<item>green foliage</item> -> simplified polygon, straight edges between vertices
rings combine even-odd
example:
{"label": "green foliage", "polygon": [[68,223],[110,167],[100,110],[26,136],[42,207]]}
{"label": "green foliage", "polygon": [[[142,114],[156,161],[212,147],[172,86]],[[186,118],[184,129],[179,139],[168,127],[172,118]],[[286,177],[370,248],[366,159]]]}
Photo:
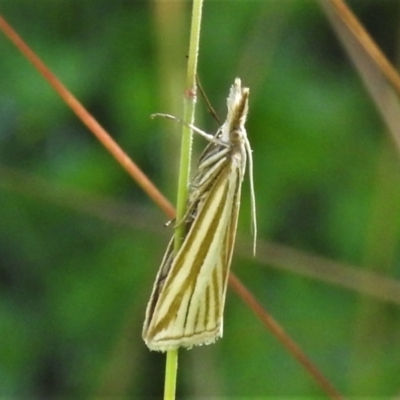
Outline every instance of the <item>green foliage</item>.
{"label": "green foliage", "polygon": [[[0,392],[5,398],[38,396],[105,397],[148,396],[161,393],[164,357],[148,353],[140,337],[148,295],[170,233],[162,224],[167,220],[127,176],[11,44],[1,34],[0,153],[0,340]],[[225,114],[225,98],[236,75],[251,89],[248,133],[254,151],[256,195],[260,237],[353,265],[361,270],[374,268],[390,276],[399,264],[399,165],[384,126],[352,66],[339,47],[323,15],[313,1],[204,2],[199,72],[204,88],[222,118]],[[160,65],[159,49],[176,45],[181,58],[170,63],[184,65],[188,40],[189,2],[182,5],[182,32],[173,44],[160,40],[160,19],[155,10],[159,2],[96,1],[76,2],[6,2],[0,11],[38,54],[161,189],[174,201],[176,183],[172,175],[179,155],[178,138],[170,137],[181,130],[168,121],[151,121],[150,113],[169,112],[172,103],[181,102],[185,76]],[[235,256],[232,267],[259,300],[286,329],[343,394],[385,396],[398,394],[399,308],[335,286],[262,266],[258,261]],[[178,391],[189,396],[250,397],[321,395],[321,390],[233,293],[228,291],[223,338],[216,345],[181,353]],[[395,36],[384,36],[380,31],[398,31],[395,2],[356,4],[363,20],[371,21],[372,34],[388,52],[395,50]],[[250,234],[249,194],[247,181],[244,186],[239,238]],[[212,119],[198,111],[198,125],[210,131],[216,130]],[[195,148],[204,148],[203,139],[195,137]],[[37,176],[46,180],[43,187],[36,183]]]}

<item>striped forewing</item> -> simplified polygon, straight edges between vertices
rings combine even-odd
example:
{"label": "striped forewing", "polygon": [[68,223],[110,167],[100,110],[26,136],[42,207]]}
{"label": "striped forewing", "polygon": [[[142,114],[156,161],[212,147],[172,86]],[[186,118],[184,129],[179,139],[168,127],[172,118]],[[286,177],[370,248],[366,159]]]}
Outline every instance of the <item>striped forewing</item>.
{"label": "striped forewing", "polygon": [[[181,346],[190,347],[194,345],[212,342],[222,334],[222,318],[226,288],[227,276],[231,258],[236,230],[241,177],[240,169],[230,163],[229,168],[225,167],[221,172],[203,203],[180,249],[171,266],[166,279],[161,288],[154,289],[144,330],[144,337],[148,346],[153,349],[164,350]],[[216,212],[210,213],[210,209]]]}
{"label": "striped forewing", "polygon": [[184,221],[187,232],[184,241],[175,258],[173,256],[173,238],[167,248],[146,312],[146,318],[143,330],[143,337],[149,349],[165,351],[183,346],[189,348],[195,345],[212,343],[222,335],[223,313],[227,281],[235,239],[240,201],[241,187],[246,164],[246,152],[250,151],[244,127],[245,114],[247,110],[248,90],[242,92],[240,80],[236,80],[228,99],[228,115],[227,120],[217,133],[216,138],[221,139],[221,144],[210,143],[201,157],[197,173],[191,184],[187,211]]}

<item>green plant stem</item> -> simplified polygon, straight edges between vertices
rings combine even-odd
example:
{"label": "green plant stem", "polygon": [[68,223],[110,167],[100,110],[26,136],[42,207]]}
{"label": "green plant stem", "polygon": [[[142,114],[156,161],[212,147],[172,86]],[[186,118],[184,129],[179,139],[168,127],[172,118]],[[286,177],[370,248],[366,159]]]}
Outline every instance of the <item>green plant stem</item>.
{"label": "green plant stem", "polygon": [[175,399],[176,387],[177,370],[178,362],[178,349],[174,350],[169,350],[166,355],[166,362],[165,379],[164,396],[164,400],[171,400]]}
{"label": "green plant stem", "polygon": [[[194,0],[193,3],[190,40],[189,49],[188,64],[184,98],[183,121],[189,124],[193,124],[195,111],[196,97],[196,76],[198,56],[200,33],[201,13],[203,0]],[[182,124],[182,132],[180,164],[180,168],[177,197],[176,220],[178,222],[183,218],[186,209],[188,194],[188,184],[190,172],[191,147],[192,143],[192,134],[191,129]],[[177,252],[184,238],[184,224],[178,224],[175,233],[174,251]]]}
{"label": "green plant stem", "polygon": [[[200,35],[200,30],[203,0],[194,0],[193,2],[189,51],[187,75],[185,91],[183,117],[185,123],[194,124],[194,119],[196,99],[196,79],[198,58]],[[182,130],[180,165],[180,169],[178,185],[176,216],[176,222],[181,221],[184,216],[188,197],[188,185],[190,173],[191,146],[192,144],[192,132],[187,126],[183,125]],[[164,400],[175,400],[176,385],[178,362],[178,350],[169,350],[166,356],[166,365],[164,395]],[[175,231],[174,252],[176,254],[180,247],[184,237],[185,224],[178,224]]]}

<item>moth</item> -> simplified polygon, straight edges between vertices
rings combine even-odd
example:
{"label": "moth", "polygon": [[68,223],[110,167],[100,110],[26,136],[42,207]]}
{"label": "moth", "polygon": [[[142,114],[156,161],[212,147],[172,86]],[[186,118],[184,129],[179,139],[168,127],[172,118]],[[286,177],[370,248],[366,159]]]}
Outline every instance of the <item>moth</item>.
{"label": "moth", "polygon": [[170,241],[162,261],[147,308],[142,336],[146,344],[151,350],[166,351],[183,347],[189,348],[193,346],[214,343],[223,333],[223,313],[229,272],[235,240],[240,203],[242,182],[245,174],[247,158],[249,165],[253,233],[255,250],[256,226],[252,152],[245,128],[245,123],[248,110],[249,88],[242,88],[240,79],[236,78],[231,88],[227,102],[228,111],[226,120],[214,135],[210,135],[193,126],[189,126],[210,141],[200,158],[197,172],[190,183],[187,209],[181,223],[185,224],[185,238],[175,257],[173,251],[174,238]]}

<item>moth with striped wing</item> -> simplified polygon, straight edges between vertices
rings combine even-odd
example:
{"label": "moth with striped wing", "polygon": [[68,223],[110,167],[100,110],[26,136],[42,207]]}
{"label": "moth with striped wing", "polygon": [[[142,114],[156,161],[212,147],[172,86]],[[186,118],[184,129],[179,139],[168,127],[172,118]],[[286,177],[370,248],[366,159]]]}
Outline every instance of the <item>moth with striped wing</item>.
{"label": "moth with striped wing", "polygon": [[200,158],[197,172],[190,185],[189,198],[186,213],[181,223],[185,224],[186,236],[175,258],[173,252],[174,238],[170,241],[157,276],[147,308],[143,332],[143,338],[147,346],[152,350],[162,351],[213,343],[223,334],[223,314],[228,277],[235,240],[241,193],[241,186],[245,172],[247,157],[249,161],[249,167],[254,243],[256,236],[255,203],[254,187],[252,174],[253,170],[251,149],[244,126],[248,110],[249,89],[241,87],[241,80],[237,78],[231,88],[227,103],[227,119],[214,136],[206,133],[193,126],[189,126],[210,141]]}

